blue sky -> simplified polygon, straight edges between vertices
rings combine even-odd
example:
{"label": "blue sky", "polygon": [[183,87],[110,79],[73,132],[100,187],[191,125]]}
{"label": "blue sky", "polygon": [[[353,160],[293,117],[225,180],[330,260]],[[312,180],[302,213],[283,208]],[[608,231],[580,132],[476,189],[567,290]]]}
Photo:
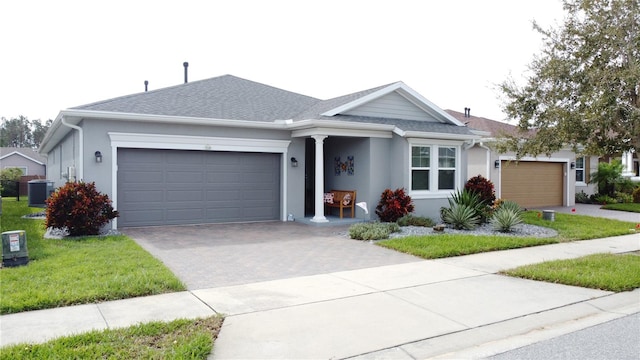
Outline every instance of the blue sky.
{"label": "blue sky", "polygon": [[560,0],[529,0],[367,1],[284,1],[278,0],[182,1],[50,1],[3,1],[0,5],[0,28],[2,52],[0,56],[0,116],[8,118],[23,114],[31,119],[54,119],[62,109],[119,96],[144,91],[144,80],[148,80],[150,90],[183,83],[183,61],[189,61],[189,81],[229,74],[322,99],[326,99],[401,80],[441,108],[461,111],[470,106],[473,115],[504,121],[495,85],[512,74],[516,80],[522,79],[527,66],[542,47],[541,36],[532,29],[531,21],[535,20],[546,27],[562,22],[563,14]]}

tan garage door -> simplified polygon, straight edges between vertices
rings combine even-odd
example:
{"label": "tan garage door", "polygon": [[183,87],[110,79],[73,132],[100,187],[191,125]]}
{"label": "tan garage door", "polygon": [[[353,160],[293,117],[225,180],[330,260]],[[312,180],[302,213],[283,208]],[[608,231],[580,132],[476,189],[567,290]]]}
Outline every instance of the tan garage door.
{"label": "tan garage door", "polygon": [[548,206],[563,206],[563,187],[564,181],[563,170],[564,164],[556,162],[540,162],[528,161],[514,162],[502,161],[501,166],[501,198],[517,202],[521,207],[530,208]]}

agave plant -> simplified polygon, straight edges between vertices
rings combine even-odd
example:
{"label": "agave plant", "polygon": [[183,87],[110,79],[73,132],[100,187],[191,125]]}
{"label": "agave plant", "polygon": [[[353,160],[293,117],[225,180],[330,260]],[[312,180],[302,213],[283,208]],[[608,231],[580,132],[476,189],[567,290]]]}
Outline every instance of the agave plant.
{"label": "agave plant", "polygon": [[[495,211],[491,219],[491,223],[494,229],[501,232],[509,232],[513,231],[513,228],[523,222],[521,214],[522,212],[519,207],[515,208],[511,205],[504,206],[506,205],[503,202],[502,206]],[[517,204],[513,202],[510,202],[516,205],[517,207]]]}
{"label": "agave plant", "polygon": [[463,204],[459,204],[453,203],[450,208],[442,209],[442,220],[446,223],[452,225],[456,229],[461,229],[472,230],[478,225],[480,221],[480,217],[476,213],[475,209],[467,205]]}
{"label": "agave plant", "polygon": [[456,191],[448,201],[451,209],[455,205],[465,205],[473,210],[474,214],[478,219],[479,222],[485,222],[487,214],[488,208],[486,201],[483,200],[477,192],[471,191],[466,189],[462,191]]}

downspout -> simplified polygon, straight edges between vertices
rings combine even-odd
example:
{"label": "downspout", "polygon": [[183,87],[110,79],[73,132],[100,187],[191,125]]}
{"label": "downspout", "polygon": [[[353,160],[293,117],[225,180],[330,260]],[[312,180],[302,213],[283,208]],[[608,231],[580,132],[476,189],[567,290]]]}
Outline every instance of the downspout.
{"label": "downspout", "polygon": [[61,123],[65,126],[69,127],[78,131],[79,137],[79,162],[76,174],[76,182],[78,179],[82,180],[84,179],[83,172],[83,156],[84,152],[83,145],[84,141],[83,140],[83,132],[82,128],[76,125],[71,124],[67,123],[63,115],[61,118]]}

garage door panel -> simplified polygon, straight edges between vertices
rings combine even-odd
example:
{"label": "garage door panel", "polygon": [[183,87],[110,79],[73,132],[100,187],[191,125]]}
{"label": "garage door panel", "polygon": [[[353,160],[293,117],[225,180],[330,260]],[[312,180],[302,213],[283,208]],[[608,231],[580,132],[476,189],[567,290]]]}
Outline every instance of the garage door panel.
{"label": "garage door panel", "polygon": [[149,225],[272,220],[278,220],[280,211],[280,154],[215,152],[147,149],[118,149],[118,207],[121,215],[118,221],[121,226],[142,226]]}
{"label": "garage door panel", "polygon": [[501,168],[501,198],[514,201],[524,207],[563,206],[564,182],[564,170],[563,163],[553,162],[522,161],[517,163],[503,161]]}

